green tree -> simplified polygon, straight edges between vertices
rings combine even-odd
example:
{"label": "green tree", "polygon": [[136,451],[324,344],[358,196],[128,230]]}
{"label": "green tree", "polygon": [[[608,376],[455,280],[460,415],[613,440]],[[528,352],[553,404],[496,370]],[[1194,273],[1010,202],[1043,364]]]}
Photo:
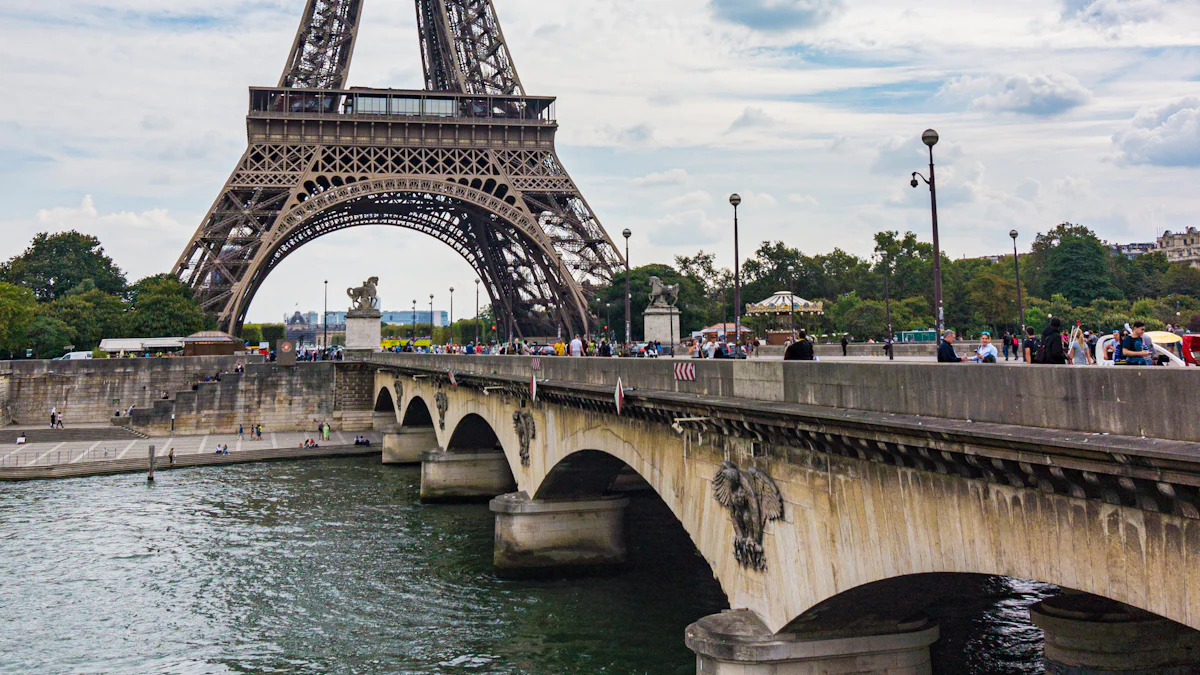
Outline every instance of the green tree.
{"label": "green tree", "polygon": [[886,335],[886,316],[884,303],[872,300],[865,300],[858,303],[844,313],[842,330],[849,333],[858,340],[875,339],[880,339]]}
{"label": "green tree", "polygon": [[49,305],[49,314],[71,327],[77,350],[90,350],[96,348],[103,338],[122,337],[126,305],[119,297],[104,292],[97,288],[92,280],[86,279],[79,285]]}
{"label": "green tree", "polygon": [[26,347],[27,331],[37,315],[38,307],[34,294],[27,288],[13,284],[0,282],[0,351],[11,357],[14,353],[22,353]]}
{"label": "green tree", "polygon": [[[657,276],[666,285],[680,284],[680,292],[677,306],[681,333],[685,335],[702,327],[702,323],[707,319],[710,300],[706,295],[704,287],[692,278],[683,276],[669,265],[654,264],[635,268],[629,273],[630,285],[631,327],[634,340],[642,340],[644,334],[642,316],[649,303],[650,277]],[[613,323],[612,332],[617,340],[622,340],[624,332],[624,300],[625,276],[622,272],[615,275],[611,285],[598,291],[590,306],[592,314],[599,317],[602,324],[606,313],[605,303],[609,304]]]}
{"label": "green tree", "polygon": [[968,282],[968,301],[985,325],[990,326],[999,331],[1002,326],[1012,326],[1017,319],[1016,285],[1014,279],[1005,277],[989,272],[984,272]]}
{"label": "green tree", "polygon": [[240,337],[243,342],[257,346],[262,340],[262,333],[261,326],[254,324],[244,324],[240,333]]}
{"label": "green tree", "polygon": [[23,253],[0,265],[0,281],[21,285],[31,289],[40,302],[49,302],[57,299],[86,279],[92,280],[101,292],[119,296],[125,293],[126,280],[122,272],[105,253],[98,238],[73,231],[54,234],[40,233],[35,236],[30,247]]}
{"label": "green tree", "polygon": [[283,324],[261,324],[260,328],[262,340],[270,342],[273,347],[278,340],[285,338],[285,329]]}
{"label": "green tree", "polygon": [[1176,294],[1188,296],[1195,296],[1200,295],[1200,270],[1187,265],[1173,264],[1162,277],[1162,290],[1169,294]]}
{"label": "green tree", "polygon": [[39,315],[30,323],[27,329],[28,342],[37,358],[55,358],[63,354],[65,347],[73,343],[74,336],[71,328],[64,322],[51,316]]}
{"label": "green tree", "polygon": [[126,333],[131,336],[146,338],[161,337],[182,337],[210,328],[210,321],[193,300],[175,294],[158,293],[141,295],[126,316]]}

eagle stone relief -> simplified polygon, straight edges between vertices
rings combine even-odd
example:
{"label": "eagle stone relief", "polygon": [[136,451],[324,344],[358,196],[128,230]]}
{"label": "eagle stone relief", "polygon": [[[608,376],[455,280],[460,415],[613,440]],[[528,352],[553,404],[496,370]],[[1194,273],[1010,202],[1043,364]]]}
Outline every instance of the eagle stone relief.
{"label": "eagle stone relief", "polygon": [[755,468],[743,471],[731,462],[725,460],[712,481],[715,500],[730,511],[736,531],[734,546],[735,559],[743,566],[760,571],[765,571],[767,567],[762,544],[766,522],[783,518],[783,499],[779,489],[771,477]]}

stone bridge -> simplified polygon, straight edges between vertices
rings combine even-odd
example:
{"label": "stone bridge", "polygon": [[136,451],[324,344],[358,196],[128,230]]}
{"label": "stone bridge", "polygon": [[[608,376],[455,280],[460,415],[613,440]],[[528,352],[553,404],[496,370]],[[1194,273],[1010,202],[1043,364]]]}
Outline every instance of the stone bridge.
{"label": "stone bridge", "polygon": [[[950,575],[1000,575],[1057,584],[1065,593],[1030,610],[1046,634],[1046,659],[1051,673],[1194,672],[1200,644],[1200,426],[1195,422],[1196,372],[1147,369],[697,361],[695,381],[676,381],[673,361],[439,356],[386,354],[367,359],[374,371],[376,427],[385,429],[384,462],[422,462],[423,499],[490,498],[496,517],[495,566],[503,572],[612,565],[624,559],[622,510],[628,501],[611,488],[636,473],[667,504],[711,567],[734,609],[693,623],[685,636],[705,674],[929,673],[929,646],[939,635],[923,614]],[[618,377],[625,389],[618,411]]]}

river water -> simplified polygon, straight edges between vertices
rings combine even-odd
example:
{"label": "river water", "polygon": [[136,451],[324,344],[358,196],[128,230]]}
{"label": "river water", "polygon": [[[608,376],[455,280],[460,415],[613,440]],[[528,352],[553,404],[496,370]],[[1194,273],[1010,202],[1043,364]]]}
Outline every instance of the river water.
{"label": "river water", "polygon": [[[599,674],[693,675],[695,658],[682,642],[687,624],[727,607],[725,597],[681,528],[656,497],[635,497],[628,516],[630,566],[624,573],[600,578],[510,581],[496,579],[491,570],[493,520],[485,504],[422,506],[418,499],[420,469],[379,466],[378,459],[343,459],[202,468],[160,473],[154,486],[132,475],[0,485],[0,673],[285,673],[590,675]],[[938,609],[944,637],[934,650],[939,675],[1002,675],[1039,672],[1040,633],[1030,625],[1024,607],[1049,591],[1048,586],[990,578],[970,603]]]}

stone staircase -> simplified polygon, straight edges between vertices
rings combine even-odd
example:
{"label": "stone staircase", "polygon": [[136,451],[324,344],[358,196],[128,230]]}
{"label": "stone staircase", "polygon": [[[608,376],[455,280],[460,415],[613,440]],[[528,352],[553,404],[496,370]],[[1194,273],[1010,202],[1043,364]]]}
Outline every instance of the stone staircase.
{"label": "stone staircase", "polygon": [[132,440],[136,438],[149,438],[146,435],[135,430],[120,426],[113,427],[86,427],[58,429],[42,428],[14,428],[0,429],[0,446],[15,444],[17,437],[24,432],[27,443],[51,443],[112,440]]}

